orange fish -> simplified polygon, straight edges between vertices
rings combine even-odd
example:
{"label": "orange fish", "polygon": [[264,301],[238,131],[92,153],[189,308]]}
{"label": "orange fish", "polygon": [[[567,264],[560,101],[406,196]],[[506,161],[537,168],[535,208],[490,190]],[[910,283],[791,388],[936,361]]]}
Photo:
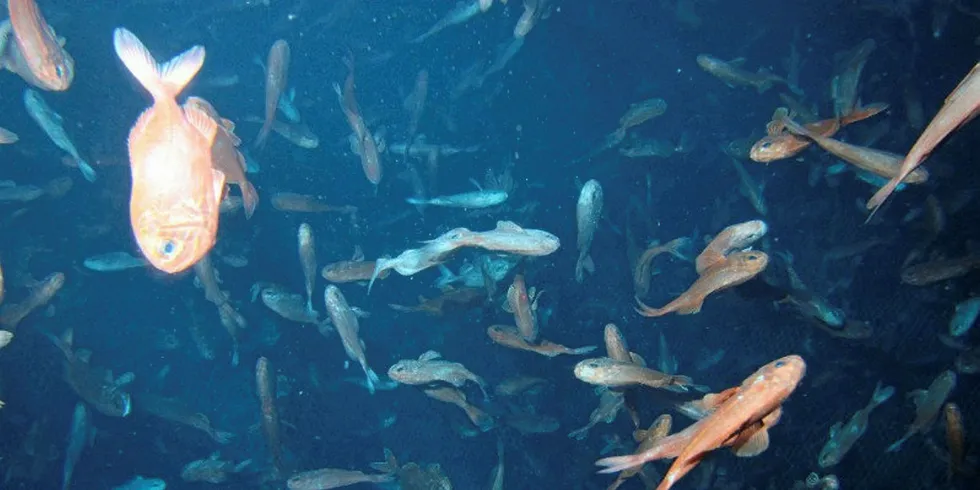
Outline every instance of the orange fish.
{"label": "orange fish", "polygon": [[980,63],[977,63],[945,100],[943,105],[906,155],[896,176],[878,190],[866,204],[872,216],[897,187],[911,172],[917,168],[948,135],[980,114]]}
{"label": "orange fish", "polygon": [[117,28],[114,33],[115,51],[126,67],[154,99],[154,104],[141,115],[130,131],[128,143],[132,177],[130,204],[131,225],[140,249],[149,262],[158,269],[171,274],[186,270],[208,253],[215,243],[219,216],[219,206],[225,183],[224,173],[212,167],[211,149],[217,134],[217,124],[207,113],[193,106],[181,108],[174,97],[192,80],[204,63],[205,49],[197,45],[163,65],[159,65],[135,35],[123,28]]}
{"label": "orange fish", "polygon": [[598,346],[589,346],[578,348],[571,348],[543,339],[535,344],[528,343],[522,336],[517,328],[503,325],[493,325],[487,328],[487,334],[493,342],[506,347],[533,352],[549,357],[553,357],[564,354],[569,355],[582,355],[587,354],[595,350]]}
{"label": "orange fish", "polygon": [[539,331],[536,315],[540,293],[532,287],[529,292],[526,286],[523,274],[517,274],[507,292],[507,301],[505,309],[514,315],[515,322],[524,340],[530,343],[536,343]]}
{"label": "orange fish", "polygon": [[944,407],[945,431],[947,446],[950,454],[948,472],[948,480],[951,480],[954,474],[968,474],[966,463],[965,440],[964,429],[961,412],[957,404],[953,403],[946,403]]}
{"label": "orange fish", "polygon": [[[785,131],[785,126],[782,121],[788,114],[787,110],[780,108],[774,114],[772,120],[767,126],[767,135],[753,145],[750,151],[750,158],[754,161],[761,163],[768,163],[793,157],[811,145],[812,141],[804,137]],[[815,135],[829,138],[835,135],[841,127],[869,118],[887,109],[888,104],[878,103],[857,109],[853,112],[838,119],[834,118],[815,122],[805,125],[806,129]]]}
{"label": "orange fish", "polygon": [[343,90],[335,84],[334,89],[338,96],[341,107],[355,136],[360,155],[363,171],[366,177],[376,187],[382,179],[382,168],[378,148],[373,136],[363,119],[354,92],[355,85],[353,61],[347,60],[349,71]]}
{"label": "orange fish", "polygon": [[211,154],[214,167],[225,174],[227,182],[237,185],[241,191],[246,219],[251,217],[258,203],[258,195],[256,189],[248,180],[246,176],[246,162],[244,157],[238,149],[241,141],[234,133],[235,125],[232,121],[221,117],[209,102],[201,98],[191,96],[185,102],[184,107],[193,107],[207,113],[218,125],[218,130],[211,149]]}
{"label": "orange fish", "polygon": [[273,128],[279,100],[286,87],[287,81],[290,56],[290,50],[287,42],[281,39],[276,41],[270,49],[268,56],[267,63],[265,94],[265,117],[261,128],[254,145],[259,148],[263,147],[268,136]]}
{"label": "orange fish", "polygon": [[683,254],[682,250],[690,244],[690,239],[686,237],[680,237],[661,245],[656,243],[651,244],[638,258],[635,263],[633,270],[633,275],[634,287],[636,296],[641,297],[645,296],[649,292],[653,260],[658,256],[664,253],[668,253],[682,260],[690,260]]}
{"label": "orange fish", "polygon": [[8,5],[10,16],[9,22],[0,22],[0,68],[5,68],[21,76],[25,81],[34,86],[48,91],[63,91],[68,89],[73,81],[74,69],[74,62],[63,46],[64,40],[58,37],[43,17],[34,0],[9,0]]}
{"label": "orange fish", "polygon": [[781,405],[796,388],[805,373],[806,367],[804,360],[796,355],[789,355],[765,365],[743,381],[741,385],[717,394],[709,394],[704,397],[704,403],[714,409],[709,415],[676,434],[658,440],[647,450],[637,454],[600,459],[596,464],[605,467],[600,473],[612,473],[640,466],[650,461],[669,458],[677,458],[656,490],[667,490],[688,473],[711,451],[724,447],[732,446],[737,456],[750,457],[763,453],[769,446],[768,429],[777,423],[781,415]]}
{"label": "orange fish", "polygon": [[643,317],[657,317],[674,312],[684,315],[699,313],[707,296],[715,292],[744,283],[762,272],[768,264],[768,255],[760,251],[733,252],[724,262],[705,271],[686,292],[662,308],[652,308],[646,305],[639,298],[635,299],[640,306],[636,309]]}

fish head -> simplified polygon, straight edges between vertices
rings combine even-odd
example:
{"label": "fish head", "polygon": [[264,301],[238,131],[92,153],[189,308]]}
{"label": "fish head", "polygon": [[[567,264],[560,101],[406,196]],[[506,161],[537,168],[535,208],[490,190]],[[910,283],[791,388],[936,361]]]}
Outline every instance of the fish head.
{"label": "fish head", "polygon": [[840,462],[842,455],[838,444],[833,438],[825,444],[817,458],[818,465],[822,468],[826,468],[834,466]]}
{"label": "fish head", "polygon": [[138,201],[134,201],[131,210],[135,238],[144,257],[157,269],[172,274],[181,272],[191,267],[205,256],[214,245],[216,232],[216,221],[207,215],[203,207],[186,200],[173,205],[163,205],[155,207],[142,207]]}
{"label": "fish head", "polygon": [[587,359],[577,363],[574,369],[575,376],[581,380],[588,382],[594,382],[601,379],[604,364],[601,359]]}
{"label": "fish head", "polygon": [[797,142],[797,138],[790,134],[786,133],[776,135],[772,135],[764,137],[755,143],[751,148],[749,152],[750,157],[754,162],[766,163],[782,159],[791,155],[794,151],[793,144]]}
{"label": "fish head", "polygon": [[389,378],[395,381],[403,383],[411,380],[411,378],[418,366],[418,361],[403,360],[396,363],[389,368],[388,373]]}
{"label": "fish head", "polygon": [[68,89],[72,83],[74,75],[74,61],[70,55],[62,49],[52,50],[44,63],[39,63],[35,65],[37,78],[42,88],[52,91],[64,91]]}
{"label": "fish head", "polygon": [[723,64],[722,61],[709,55],[703,54],[697,56],[696,61],[699,66],[706,71],[711,72],[714,70],[718,70]]}
{"label": "fish head", "polygon": [[132,407],[131,394],[120,390],[114,389],[107,392],[99,405],[100,411],[108,415],[120,417],[125,417],[131,413]]}
{"label": "fish head", "polygon": [[789,355],[773,361],[759,369],[756,374],[748,379],[751,383],[762,383],[766,385],[767,391],[771,391],[781,399],[789,395],[796,387],[804,375],[806,370],[806,365],[804,360],[799,355]]}

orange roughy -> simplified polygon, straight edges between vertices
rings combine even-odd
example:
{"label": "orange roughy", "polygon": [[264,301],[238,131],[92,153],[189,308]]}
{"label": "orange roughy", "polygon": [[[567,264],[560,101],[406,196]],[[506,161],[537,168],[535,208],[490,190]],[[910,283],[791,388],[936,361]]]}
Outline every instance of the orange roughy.
{"label": "orange roughy", "polygon": [[225,183],[225,174],[212,168],[211,149],[217,133],[217,124],[207,113],[191,105],[181,108],[174,97],[192,80],[203,64],[205,55],[204,47],[196,46],[163,65],[159,65],[135,35],[121,27],[113,33],[116,53],[127,68],[154,99],[153,106],[143,112],[130,131],[128,143],[132,177],[130,204],[131,225],[137,242],[144,256],[157,269],[173,274],[187,270],[208,253],[215,243],[219,217],[219,206]]}
{"label": "orange roughy", "polygon": [[636,309],[643,317],[657,317],[675,312],[679,314],[694,314],[700,312],[701,308],[706,297],[715,292],[744,283],[762,272],[768,264],[768,255],[760,251],[734,252],[723,262],[708,269],[697,279],[691,287],[680,296],[662,308],[654,308],[650,307],[637,298],[638,307]]}
{"label": "orange roughy", "polygon": [[600,459],[595,464],[606,467],[600,473],[610,473],[630,469],[658,459],[677,458],[656,490],[668,490],[681,478],[691,471],[709,452],[730,445],[738,456],[751,457],[763,453],[769,446],[768,429],[777,423],[781,414],[781,405],[796,388],[805,373],[806,367],[804,360],[796,355],[789,355],[765,365],[743,381],[741,385],[717,394],[705,395],[703,402],[714,409],[709,415],[680,432],[659,440],[647,450],[637,454]]}
{"label": "orange roughy", "polygon": [[25,81],[34,86],[48,91],[63,91],[68,89],[73,81],[74,69],[74,62],[63,46],[64,42],[47,23],[37,6],[35,0],[9,0],[10,21],[0,21],[0,68],[5,68],[21,76]]}
{"label": "orange roughy", "polygon": [[[784,110],[777,110],[767,128],[767,135],[754,144],[750,151],[750,157],[753,161],[761,163],[768,163],[778,160],[787,159],[797,155],[812,144],[811,140],[787,131],[782,120],[789,112]],[[848,115],[842,116],[839,120],[835,118],[815,122],[805,125],[806,129],[816,135],[829,138],[835,135],[841,127],[869,118],[887,109],[889,105],[881,103],[876,103],[857,109]]]}

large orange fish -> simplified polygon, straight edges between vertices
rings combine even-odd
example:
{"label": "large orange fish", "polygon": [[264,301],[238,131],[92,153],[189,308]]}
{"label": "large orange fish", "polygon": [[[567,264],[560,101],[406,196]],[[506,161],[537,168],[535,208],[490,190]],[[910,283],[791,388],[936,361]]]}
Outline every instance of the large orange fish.
{"label": "large orange fish", "polygon": [[196,46],[160,66],[135,35],[123,28],[117,28],[114,33],[115,51],[126,67],[154,99],[153,105],[140,116],[129,133],[128,146],[132,177],[130,204],[131,225],[137,242],[143,254],[155,268],[171,274],[186,270],[206,255],[215,243],[219,216],[219,206],[225,183],[225,175],[212,167],[211,149],[217,133],[217,124],[207,113],[193,106],[183,107],[177,104],[176,96],[193,78],[203,65],[205,54],[204,47]]}
{"label": "large orange fish", "polygon": [[675,312],[682,315],[699,313],[706,297],[715,292],[745,283],[763,271],[768,264],[768,255],[760,251],[746,251],[731,254],[721,263],[704,271],[688,290],[662,308],[653,308],[645,304],[638,298],[636,300],[638,304],[637,312],[646,317],[657,317]]}
{"label": "large orange fish", "polygon": [[677,458],[656,490],[667,490],[688,473],[711,451],[731,445],[737,456],[750,457],[763,453],[769,446],[768,429],[777,423],[781,415],[781,405],[796,388],[804,375],[806,368],[804,360],[796,355],[789,355],[765,365],[743,381],[741,385],[717,394],[710,394],[704,397],[704,404],[713,410],[705,417],[681,432],[656,441],[655,445],[637,454],[600,459],[595,464],[606,467],[600,473],[610,473],[630,469],[658,459]]}
{"label": "large orange fish", "polygon": [[25,81],[34,86],[48,91],[63,91],[68,89],[73,81],[74,69],[74,62],[63,46],[64,42],[47,23],[34,0],[9,0],[8,4],[10,16],[9,22],[0,22],[0,68],[5,68],[21,76]]}

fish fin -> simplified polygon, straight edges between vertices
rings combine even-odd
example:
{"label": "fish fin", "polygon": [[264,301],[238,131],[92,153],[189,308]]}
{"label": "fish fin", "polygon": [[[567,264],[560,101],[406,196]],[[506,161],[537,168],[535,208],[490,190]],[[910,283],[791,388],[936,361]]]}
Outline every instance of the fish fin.
{"label": "fish fin", "polygon": [[215,202],[220,203],[223,197],[225,191],[226,179],[225,174],[219,170],[215,169],[212,169],[212,179],[214,187],[213,189]]}
{"label": "fish fin", "polygon": [[647,364],[644,358],[640,355],[634,352],[630,352],[631,361],[635,364],[644,367],[646,367]]}
{"label": "fish fin", "polygon": [[829,430],[829,438],[832,439],[836,438],[837,436],[840,432],[843,426],[843,422],[836,422]]}
{"label": "fish fin", "polygon": [[770,441],[768,430],[764,427],[754,431],[742,440],[741,435],[738,441],[732,446],[734,454],[739,457],[752,457],[757,456],[765,451],[769,447]]}
{"label": "fish fin", "polygon": [[381,382],[379,377],[373,370],[369,368],[365,368],[366,382],[366,386],[370,394],[374,394],[376,390],[375,386]]}
{"label": "fish fin", "polygon": [[384,448],[385,460],[386,461],[370,463],[370,467],[374,470],[389,474],[395,474],[398,470],[398,464],[397,460],[389,448]]}
{"label": "fish fin", "polygon": [[735,395],[738,389],[736,386],[715,394],[708,394],[703,397],[700,404],[706,411],[712,411],[719,407],[723,403]]}
{"label": "fish fin", "polygon": [[75,163],[79,170],[82,174],[86,181],[91,182],[95,182],[97,179],[97,174],[93,167],[81,158],[75,158]]}
{"label": "fish fin", "polygon": [[437,359],[442,358],[441,354],[438,352],[433,350],[429,350],[422,354],[418,359],[421,361],[428,361]]}
{"label": "fish fin", "polygon": [[870,211],[866,223],[870,221],[886,200],[896,189],[904,175],[900,175],[890,180],[883,186],[870,198],[866,204],[866,208]]}
{"label": "fish fin", "polygon": [[117,55],[130,72],[151,95],[155,100],[175,97],[194,77],[203,65],[206,52],[202,46],[195,46],[162,65],[158,65],[154,57],[134,34],[123,28],[117,28],[114,32],[114,45]]}
{"label": "fish fin", "polygon": [[812,139],[813,133],[803,126],[793,120],[787,116],[782,119],[781,121],[785,128],[791,133],[795,135],[810,138]]}
{"label": "fish fin", "polygon": [[368,284],[368,295],[372,291],[373,285],[375,281],[383,271],[389,269],[392,259],[385,257],[381,257],[376,260],[375,264],[375,268],[373,272],[370,280]]}
{"label": "fish fin", "polygon": [[687,305],[679,307],[674,311],[678,314],[683,315],[696,314],[700,312],[703,306],[704,299],[701,298],[694,301]]}
{"label": "fish fin", "polygon": [[247,220],[253,215],[259,200],[258,194],[254,186],[247,180],[240,184],[240,186],[243,198],[244,210],[246,218]]}
{"label": "fish fin", "polygon": [[406,198],[406,202],[413,205],[420,206],[424,206],[429,204],[429,200],[414,197]]}
{"label": "fish fin", "polygon": [[905,441],[912,435],[912,432],[907,432],[904,436],[889,446],[886,450],[886,452],[896,452],[900,450]]}
{"label": "fish fin", "polygon": [[895,391],[894,386],[883,386],[881,382],[879,381],[874,391],[870,402],[869,403],[869,407],[874,408],[891,398]]}
{"label": "fish fin", "polygon": [[12,29],[10,21],[5,19],[6,20],[0,21],[0,70],[4,69],[6,65],[5,62],[8,57],[6,53],[8,43]]}
{"label": "fish fin", "polygon": [[515,223],[511,221],[498,221],[496,227],[497,230],[502,230],[519,232],[523,232],[525,230]]}
{"label": "fish fin", "polygon": [[217,134],[218,124],[208,113],[194,106],[185,106],[184,113],[187,120],[192,126],[196,128],[207,141],[209,147],[212,145]]}

